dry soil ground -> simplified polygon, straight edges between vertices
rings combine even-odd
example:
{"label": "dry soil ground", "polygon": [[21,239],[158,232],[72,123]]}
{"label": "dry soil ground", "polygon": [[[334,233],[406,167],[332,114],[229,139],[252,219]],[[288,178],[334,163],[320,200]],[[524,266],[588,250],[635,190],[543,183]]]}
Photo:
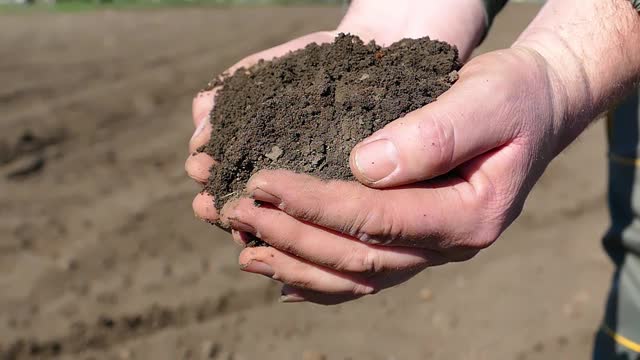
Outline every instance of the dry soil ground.
{"label": "dry soil ground", "polygon": [[[310,31],[334,26],[343,10],[336,8],[252,8],[234,9],[194,8],[146,11],[107,11],[73,14],[18,14],[0,15],[0,347],[21,339],[37,338],[48,347],[31,349],[39,359],[54,351],[60,359],[190,359],[320,359],[322,354],[328,359],[585,359],[590,352],[592,335],[598,324],[611,268],[598,243],[608,221],[605,205],[605,154],[602,124],[597,124],[552,164],[529,200],[524,214],[497,244],[469,262],[432,269],[399,288],[340,307],[278,304],[278,288],[264,278],[241,274],[236,265],[237,250],[227,235],[194,218],[189,204],[198,187],[185,176],[183,166],[191,130],[190,98],[210,77],[246,54]],[[483,50],[507,46],[535,13],[536,7],[516,5],[503,12]]]}

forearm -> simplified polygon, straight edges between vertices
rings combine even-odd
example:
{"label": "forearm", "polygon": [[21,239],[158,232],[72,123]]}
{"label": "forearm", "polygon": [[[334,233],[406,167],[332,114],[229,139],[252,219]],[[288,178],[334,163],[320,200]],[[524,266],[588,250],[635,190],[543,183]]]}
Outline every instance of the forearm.
{"label": "forearm", "polygon": [[466,59],[481,40],[486,28],[486,16],[482,0],[380,0],[376,1],[368,0],[353,0],[347,13],[338,28],[339,31],[355,33],[367,40],[374,40],[378,43],[387,45],[403,38],[414,38],[426,36],[451,43],[458,47],[462,59]]}
{"label": "forearm", "polygon": [[556,152],[560,151],[565,147],[595,118],[618,100],[639,81],[640,73],[640,15],[629,0],[550,0],[537,17],[513,46],[535,50],[548,63],[551,70],[549,77],[555,91],[555,102],[558,116],[555,123],[558,141]]}

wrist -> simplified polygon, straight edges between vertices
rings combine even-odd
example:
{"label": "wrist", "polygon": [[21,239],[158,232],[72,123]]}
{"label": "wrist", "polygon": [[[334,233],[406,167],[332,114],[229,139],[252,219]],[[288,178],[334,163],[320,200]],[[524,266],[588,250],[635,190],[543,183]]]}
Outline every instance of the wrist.
{"label": "wrist", "polygon": [[550,95],[555,103],[557,116],[554,123],[558,145],[556,153],[560,152],[586,128],[589,124],[637,83],[640,72],[640,50],[636,44],[640,33],[640,17],[628,0],[550,0],[537,17],[513,46],[530,49],[544,59],[553,91]]}
{"label": "wrist", "polygon": [[428,36],[435,39],[449,42],[457,47],[462,60],[466,60],[481,40],[486,30],[485,12],[482,0],[384,0],[380,1],[360,0],[353,0],[349,10],[338,27],[338,31],[356,34],[366,41],[374,40],[381,45],[388,45],[404,38],[416,38]]}
{"label": "wrist", "polygon": [[546,82],[547,96],[552,106],[550,123],[551,133],[551,139],[548,139],[551,144],[551,156],[555,157],[579,135],[588,125],[593,118],[597,116],[590,89],[589,80],[585,75],[582,64],[575,56],[571,56],[571,51],[562,40],[557,38],[555,33],[535,32],[524,38],[520,39],[512,45],[512,49],[524,51],[529,54],[533,64],[541,71]]}

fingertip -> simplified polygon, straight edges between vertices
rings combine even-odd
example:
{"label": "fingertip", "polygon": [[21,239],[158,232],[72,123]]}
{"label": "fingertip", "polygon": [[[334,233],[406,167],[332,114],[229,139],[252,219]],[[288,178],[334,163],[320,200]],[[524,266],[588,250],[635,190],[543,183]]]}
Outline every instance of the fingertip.
{"label": "fingertip", "polygon": [[245,248],[248,242],[248,235],[244,232],[239,231],[232,228],[231,232],[233,241],[237,244],[243,248]]}
{"label": "fingertip", "polygon": [[192,208],[196,216],[200,219],[213,222],[217,221],[219,217],[214,202],[214,197],[208,194],[203,192],[196,195],[196,196],[192,202]]}
{"label": "fingertip", "polygon": [[283,206],[282,200],[277,196],[266,191],[258,187],[257,187],[250,191],[250,197],[255,201],[272,204],[274,206],[282,210]]}
{"label": "fingertip", "polygon": [[219,218],[220,222],[226,226],[230,227],[231,223],[230,222],[230,218],[233,217],[234,212],[235,214],[235,209],[238,205],[239,199],[233,199],[235,200],[230,200],[225,203],[224,204],[221,209]]}
{"label": "fingertip", "polygon": [[269,170],[263,169],[258,171],[249,178],[246,185],[246,189],[249,193],[257,188],[265,188],[269,186],[277,170]]}
{"label": "fingertip", "polygon": [[280,296],[279,301],[283,303],[297,303],[306,301],[304,296],[302,292],[291,286],[287,285],[283,285]]}
{"label": "fingertip", "polygon": [[252,234],[260,238],[260,235],[252,223],[255,218],[255,207],[253,199],[245,198],[237,199],[231,207],[224,209],[223,215],[226,221],[228,221],[232,228],[244,232]]}
{"label": "fingertip", "polygon": [[246,248],[242,250],[238,256],[238,265],[241,267],[245,266],[255,258],[255,249],[253,248]]}
{"label": "fingertip", "polygon": [[358,143],[352,150],[350,154],[349,160],[349,164],[352,174],[356,179],[359,182],[369,187],[374,187],[375,183],[371,182],[367,177],[363,176],[361,171],[357,163],[356,158],[356,154],[358,147],[362,145]]}
{"label": "fingertip", "polygon": [[391,139],[383,138],[370,138],[355,146],[351,152],[350,157],[350,167],[354,176],[362,183],[371,187],[377,187],[387,185],[395,173],[397,173],[400,165],[398,149]]}
{"label": "fingertip", "polygon": [[250,198],[262,202],[271,204],[281,210],[285,210],[285,203],[289,204],[297,199],[299,194],[295,189],[311,189],[319,185],[320,179],[307,174],[301,174],[286,170],[279,169],[277,170],[262,170],[253,175],[247,183],[246,190]]}
{"label": "fingertip", "polygon": [[208,116],[205,116],[200,124],[199,124],[194,133],[189,141],[189,152],[195,152],[201,147],[205,145],[210,141],[211,135],[212,127],[210,122]]}
{"label": "fingertip", "polygon": [[309,290],[300,289],[290,285],[284,285],[281,290],[281,294],[279,301],[283,303],[297,303],[306,302],[321,305],[336,305],[361,298],[363,295],[350,294],[346,293],[338,294],[332,294]]}
{"label": "fingertip", "polygon": [[294,184],[298,185],[311,186],[315,185],[323,180],[308,174],[297,173],[289,170],[279,169],[275,170],[261,170],[255,173],[247,182],[246,189],[247,193],[251,194],[258,188],[263,190],[276,196],[278,196],[280,191],[289,187]]}
{"label": "fingertip", "polygon": [[199,92],[193,99],[192,104],[192,116],[194,124],[197,127],[202,119],[207,116],[213,107],[215,94],[219,90],[216,88],[211,90]]}
{"label": "fingertip", "polygon": [[282,170],[260,170],[250,177],[245,187],[246,191],[249,195],[249,197],[255,200],[271,203],[278,206],[278,197],[273,194],[272,193],[276,190],[274,185],[277,181],[278,173]]}
{"label": "fingertip", "polygon": [[215,164],[215,160],[208,155],[204,153],[194,153],[189,156],[185,162],[185,170],[190,177],[196,181],[200,183],[206,183],[209,177],[211,168]]}
{"label": "fingertip", "polygon": [[271,267],[274,260],[273,248],[269,247],[247,247],[241,251],[238,257],[238,263],[241,269],[244,271],[254,272],[249,268],[252,263],[253,264],[259,263],[267,265]]}

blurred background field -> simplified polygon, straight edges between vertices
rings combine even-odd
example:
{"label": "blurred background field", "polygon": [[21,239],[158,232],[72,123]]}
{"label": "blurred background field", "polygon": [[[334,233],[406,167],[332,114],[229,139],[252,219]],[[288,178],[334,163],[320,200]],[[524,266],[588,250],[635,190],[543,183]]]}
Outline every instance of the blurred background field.
{"label": "blurred background field", "polygon": [[179,6],[260,6],[321,5],[331,6],[340,5],[346,6],[348,0],[0,0],[0,11],[32,11],[36,10],[45,11],[84,11],[104,9],[110,9],[153,8],[170,6],[174,7]]}
{"label": "blurred background field", "polygon": [[[287,6],[296,5],[300,6],[309,5],[347,6],[350,0],[0,0],[0,11],[51,10],[56,11],[81,11],[94,10],[108,8],[145,8],[167,6],[264,6],[268,5],[281,6]],[[541,3],[545,0],[511,0],[511,2],[520,3],[524,2],[535,3]]]}
{"label": "blurred background field", "polygon": [[[202,6],[159,7],[152,11],[93,7],[92,11],[7,11],[0,16],[0,270],[0,359],[10,359],[10,346],[25,346],[30,359],[305,359],[350,360],[461,359],[588,359],[592,337],[598,325],[612,267],[600,248],[600,237],[608,223],[605,201],[605,143],[603,126],[598,122],[550,166],[530,198],[520,219],[492,246],[471,261],[428,270],[405,285],[353,303],[329,308],[303,304],[279,305],[277,284],[238,271],[236,248],[228,235],[194,218],[190,200],[200,188],[184,175],[183,165],[193,127],[190,114],[191,98],[208,80],[245,55],[313,31],[333,28],[345,11],[344,5],[316,5]],[[530,4],[510,4],[499,17],[479,53],[508,46],[540,8]]]}

